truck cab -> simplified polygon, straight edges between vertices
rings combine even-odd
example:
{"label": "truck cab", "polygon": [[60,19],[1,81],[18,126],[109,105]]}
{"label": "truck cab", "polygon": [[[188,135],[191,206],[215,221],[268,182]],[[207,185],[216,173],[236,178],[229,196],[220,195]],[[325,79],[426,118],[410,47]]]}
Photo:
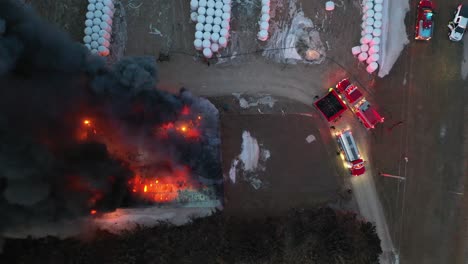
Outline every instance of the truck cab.
{"label": "truck cab", "polygon": [[357,116],[361,122],[368,129],[374,129],[376,124],[384,122],[384,118],[375,110],[367,100],[363,99],[360,102],[355,105],[355,109],[354,109]]}
{"label": "truck cab", "polygon": [[350,130],[345,130],[336,134],[338,143],[346,161],[345,160],[345,165],[350,171],[351,175],[358,176],[364,174],[365,172],[364,160],[361,157],[358,149],[354,139]]}
{"label": "truck cab", "polygon": [[468,25],[468,5],[464,5],[460,4],[457,8],[454,16],[453,21],[450,21],[448,26],[449,30],[449,39],[452,41],[461,41]]}

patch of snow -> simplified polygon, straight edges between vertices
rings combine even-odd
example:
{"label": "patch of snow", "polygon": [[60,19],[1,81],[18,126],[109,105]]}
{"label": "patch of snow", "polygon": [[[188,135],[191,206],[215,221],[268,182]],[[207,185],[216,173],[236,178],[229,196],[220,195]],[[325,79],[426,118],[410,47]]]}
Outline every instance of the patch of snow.
{"label": "patch of snow", "polygon": [[383,3],[382,31],[381,54],[379,62],[380,68],[378,74],[381,78],[389,74],[390,71],[403,49],[405,45],[409,43],[405,23],[405,18],[406,14],[409,10],[409,0],[384,0]]}
{"label": "patch of snow", "polygon": [[229,172],[229,177],[232,183],[236,183],[236,168],[239,161],[238,159],[234,159],[231,164],[231,166]]}
{"label": "patch of snow", "polygon": [[243,163],[244,169],[247,171],[254,171],[257,167],[259,159],[260,150],[256,139],[251,136],[249,132],[245,131],[244,131],[242,135],[243,140],[242,145],[242,150],[240,155],[239,156],[240,159]]}
{"label": "patch of snow", "polygon": [[241,108],[246,109],[251,107],[255,107],[259,105],[266,105],[272,108],[277,101],[277,100],[268,95],[258,98],[249,97],[248,100],[240,96],[242,95],[238,93],[233,93],[232,95],[236,97],[239,101],[239,104]]}
{"label": "patch of snow", "polygon": [[461,78],[464,80],[466,80],[468,76],[468,41],[466,37],[464,38],[463,49],[463,59],[461,65]]}
{"label": "patch of snow", "polygon": [[315,136],[311,134],[312,135],[308,135],[306,138],[306,142],[309,143],[310,143],[316,140]]}
{"label": "patch of snow", "polygon": [[267,161],[271,156],[271,155],[270,151],[266,149],[262,149],[261,154],[261,160],[263,161]]}
{"label": "patch of snow", "polygon": [[[313,21],[306,17],[305,16],[303,11],[297,8],[297,4],[295,0],[289,2],[289,17],[290,21],[276,21],[271,24],[271,36],[267,43],[266,47],[263,53],[264,56],[282,63],[291,63],[293,64],[299,61],[308,63],[319,64],[323,62],[325,58],[325,49],[318,32],[314,27]],[[320,55],[312,60],[303,59],[308,51],[314,51]],[[274,15],[271,16],[273,19]]]}

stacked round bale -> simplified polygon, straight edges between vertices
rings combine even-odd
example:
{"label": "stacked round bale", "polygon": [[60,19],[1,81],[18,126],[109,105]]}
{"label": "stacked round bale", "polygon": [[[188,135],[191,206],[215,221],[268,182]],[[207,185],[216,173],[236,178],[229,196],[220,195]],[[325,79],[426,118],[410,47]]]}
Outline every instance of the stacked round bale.
{"label": "stacked round bale", "polygon": [[382,30],[382,18],[383,0],[364,0],[362,5],[363,11],[363,19],[361,36],[360,43],[362,45],[353,47],[352,50],[353,55],[357,56],[359,61],[363,62],[365,61],[368,65],[366,69],[368,73],[372,73],[377,70],[378,66],[378,62],[380,58],[380,46]]}
{"label": "stacked round bale", "polygon": [[94,54],[98,54],[101,56],[109,56],[109,49],[112,31],[112,22],[114,11],[114,4],[112,0],[88,0],[88,4],[85,23],[85,29],[84,31],[85,35],[83,39],[86,47]]}
{"label": "stacked round bale", "polygon": [[192,12],[191,15],[191,20],[196,23],[196,27],[194,45],[196,49],[202,51],[205,58],[210,58],[222,48],[226,48],[229,35],[231,12],[231,0],[191,0],[190,4]]}
{"label": "stacked round bale", "polygon": [[258,33],[257,35],[258,39],[262,41],[266,41],[267,40],[269,36],[268,32],[269,28],[270,12],[270,0],[262,0],[261,3],[262,3],[261,14],[259,24],[260,28]]}

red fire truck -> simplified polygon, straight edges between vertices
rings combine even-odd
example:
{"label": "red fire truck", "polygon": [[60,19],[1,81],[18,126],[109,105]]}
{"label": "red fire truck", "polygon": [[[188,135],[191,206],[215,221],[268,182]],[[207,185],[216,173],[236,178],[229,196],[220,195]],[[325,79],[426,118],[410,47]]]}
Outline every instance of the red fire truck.
{"label": "red fire truck", "polygon": [[339,146],[344,154],[345,161],[345,165],[350,171],[351,175],[358,176],[364,174],[365,172],[364,160],[361,157],[358,149],[354,139],[350,130],[345,130],[336,134],[338,141]]}
{"label": "red fire truck", "polygon": [[380,116],[380,115],[371,105],[365,98],[364,98],[354,105],[354,111],[356,115],[363,124],[367,129],[372,129],[379,123],[383,123],[384,121],[384,117]]}

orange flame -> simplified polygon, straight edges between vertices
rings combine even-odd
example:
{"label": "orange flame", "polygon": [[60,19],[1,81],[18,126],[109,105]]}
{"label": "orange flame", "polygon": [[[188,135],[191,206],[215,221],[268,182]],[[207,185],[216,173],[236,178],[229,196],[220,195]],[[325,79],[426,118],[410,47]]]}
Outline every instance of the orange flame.
{"label": "orange flame", "polygon": [[90,211],[91,216],[92,215],[94,215],[98,212],[97,211],[93,209],[93,210]]}

